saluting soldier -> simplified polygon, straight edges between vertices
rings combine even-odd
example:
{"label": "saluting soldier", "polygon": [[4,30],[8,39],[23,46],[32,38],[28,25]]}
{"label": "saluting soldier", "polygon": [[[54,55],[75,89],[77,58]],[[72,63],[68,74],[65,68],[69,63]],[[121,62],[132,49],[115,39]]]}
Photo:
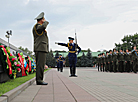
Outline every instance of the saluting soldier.
{"label": "saluting soldier", "polygon": [[123,49],[120,49],[120,53],[119,51],[118,56],[119,67],[119,71],[122,72],[124,71],[124,56]]}
{"label": "saluting soldier", "polygon": [[136,46],[133,46],[132,55],[133,65],[133,69],[134,73],[137,73],[138,63],[138,56]]}
{"label": "saluting soldier", "polygon": [[117,69],[117,63],[118,59],[117,58],[117,54],[116,49],[113,49],[113,58],[112,56],[113,60],[113,71],[116,72],[117,72],[118,67]]}
{"label": "saluting soldier", "polygon": [[49,22],[45,20],[44,16],[44,12],[42,12],[42,13],[38,15],[39,16],[34,19],[38,21],[37,22],[34,26],[33,28],[34,44],[34,50],[36,58],[36,81],[37,85],[46,85],[49,83],[45,83],[43,80],[44,68],[46,61],[46,54],[48,51],[48,47],[49,45],[48,40],[47,31],[45,30],[47,26],[49,23]]}
{"label": "saluting soldier", "polygon": [[[65,44],[66,43],[58,43],[56,42],[54,43],[62,46],[68,47],[69,51],[68,57],[69,57],[70,70],[70,74],[72,74],[68,77],[77,77],[76,72],[76,66],[77,60],[77,56],[81,50],[82,49],[78,46],[79,45],[73,42],[74,38],[70,37],[69,38],[69,43]],[[76,49],[79,49],[77,52]]]}

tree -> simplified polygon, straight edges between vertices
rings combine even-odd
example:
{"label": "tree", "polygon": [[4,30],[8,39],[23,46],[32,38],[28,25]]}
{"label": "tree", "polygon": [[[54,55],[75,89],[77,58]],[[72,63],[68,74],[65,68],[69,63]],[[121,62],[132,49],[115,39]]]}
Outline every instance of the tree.
{"label": "tree", "polygon": [[55,58],[58,58],[59,56],[58,50],[55,55]]}
{"label": "tree", "polygon": [[54,57],[52,50],[46,54],[46,65],[48,65],[50,67],[55,67],[56,63],[56,59]]}
{"label": "tree", "polygon": [[79,67],[81,66],[81,57],[78,57],[77,60],[76,66]]}
{"label": "tree", "polygon": [[31,54],[34,53],[27,48],[23,48],[21,45],[18,49],[22,50],[24,52],[32,57],[35,57]]}
{"label": "tree", "polygon": [[81,67],[86,67],[86,57],[83,51],[83,54],[80,59],[81,65],[80,63]]}
{"label": "tree", "polygon": [[124,36],[124,38],[120,40],[124,43],[120,44],[119,42],[119,44],[115,43],[116,48],[119,50],[119,49],[123,49],[126,50],[127,48],[131,50],[132,50],[132,46],[136,45],[138,49],[138,34],[137,33],[133,35],[128,35]]}
{"label": "tree", "polygon": [[92,67],[93,65],[92,58],[91,51],[92,50],[88,49],[88,52],[86,56],[86,61],[87,59],[86,63],[87,67]]}

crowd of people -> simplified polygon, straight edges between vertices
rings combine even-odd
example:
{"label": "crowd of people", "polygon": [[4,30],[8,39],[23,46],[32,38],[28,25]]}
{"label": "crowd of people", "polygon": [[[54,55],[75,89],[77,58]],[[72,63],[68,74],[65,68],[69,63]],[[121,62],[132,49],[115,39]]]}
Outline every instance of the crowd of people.
{"label": "crowd of people", "polygon": [[133,46],[132,50],[128,49],[125,50],[125,51],[122,49],[119,50],[115,49],[108,51],[105,53],[103,53],[99,54],[97,59],[98,71],[115,72],[132,72],[137,73],[138,69],[138,49],[137,51],[136,46]]}

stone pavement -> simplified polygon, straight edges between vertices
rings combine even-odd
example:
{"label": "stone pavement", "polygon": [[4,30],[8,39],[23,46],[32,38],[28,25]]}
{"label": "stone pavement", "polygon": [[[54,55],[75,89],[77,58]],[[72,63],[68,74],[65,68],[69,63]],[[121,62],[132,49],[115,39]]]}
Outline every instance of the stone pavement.
{"label": "stone pavement", "polygon": [[34,84],[30,86],[19,95],[11,101],[14,102],[138,102],[138,74],[128,73],[116,73],[102,72],[98,72],[96,69],[92,68],[78,68],[77,71],[78,76],[77,78],[69,77],[69,70],[68,68],[64,68],[64,72],[63,73],[59,72],[56,71],[56,69],[52,69],[52,70],[45,74],[45,81],[49,83],[49,85],[47,86],[38,86]]}

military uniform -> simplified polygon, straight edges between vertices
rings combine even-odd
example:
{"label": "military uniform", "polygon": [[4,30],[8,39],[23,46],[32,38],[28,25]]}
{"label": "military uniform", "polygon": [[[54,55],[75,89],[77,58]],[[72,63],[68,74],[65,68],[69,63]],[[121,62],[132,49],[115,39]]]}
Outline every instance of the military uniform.
{"label": "military uniform", "polygon": [[60,55],[59,60],[59,66],[60,72],[63,72],[63,63],[64,59],[63,59],[62,55]]}
{"label": "military uniform", "polygon": [[113,57],[112,55],[113,61],[113,71],[116,72],[117,72],[117,60],[118,62],[117,57],[117,53],[115,52],[113,52]]}
{"label": "military uniform", "polygon": [[119,67],[119,72],[123,72],[124,70],[124,53],[123,52],[119,52],[118,55]]}
{"label": "military uniform", "polygon": [[110,54],[108,55],[109,61],[109,71],[112,72],[113,72],[113,63],[112,54]]}
{"label": "military uniform", "polygon": [[109,69],[109,65],[108,61],[109,63],[108,55],[106,55],[105,58],[105,71],[107,72]]}
{"label": "military uniform", "polygon": [[[76,67],[77,59],[77,55],[75,54],[77,53],[80,54],[78,53],[82,50],[81,49],[77,44],[73,43],[66,43],[68,44],[62,43],[56,43],[59,45],[63,46],[68,47],[69,51],[68,57],[69,57],[70,71],[71,76],[77,76],[75,75],[76,73]],[[74,40],[74,38],[69,37],[69,40]],[[79,49],[76,53],[76,51],[76,48]]]}
{"label": "military uniform", "polygon": [[130,72],[131,70],[130,61],[131,63],[130,53],[128,52],[127,51],[124,55],[126,65],[125,63],[125,71]]}
{"label": "military uniform", "polygon": [[100,68],[100,59],[99,54],[97,60],[98,68],[98,72]]}
{"label": "military uniform", "polygon": [[133,49],[132,54],[133,65],[133,69],[134,73],[137,73],[138,63],[138,55],[136,51],[134,50]]}
{"label": "military uniform", "polygon": [[[48,46],[49,46],[47,33],[45,29],[46,29],[46,28],[49,23],[50,22],[44,21],[43,24],[38,24],[40,23],[35,24],[32,31],[33,31],[34,43],[34,50],[36,58],[36,80],[37,84],[44,84],[43,80],[44,68],[46,61],[46,54],[48,51]],[[44,15],[43,11],[36,19],[39,20],[39,19],[43,19]]]}
{"label": "military uniform", "polygon": [[102,59],[102,70],[104,73],[105,69],[105,56],[103,56]]}

